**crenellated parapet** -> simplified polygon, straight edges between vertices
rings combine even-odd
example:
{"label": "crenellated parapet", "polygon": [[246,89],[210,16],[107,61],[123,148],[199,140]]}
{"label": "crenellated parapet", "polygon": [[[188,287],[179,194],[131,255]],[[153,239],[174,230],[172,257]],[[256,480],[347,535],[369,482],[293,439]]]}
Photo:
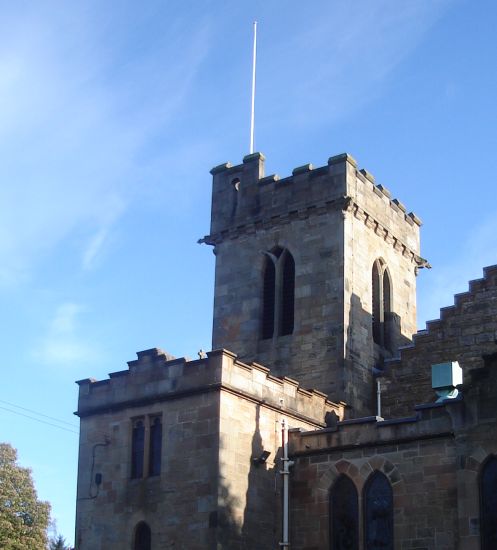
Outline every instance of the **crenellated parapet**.
{"label": "crenellated parapet", "polygon": [[316,390],[306,390],[296,381],[288,377],[274,377],[269,369],[256,363],[246,364],[238,360],[236,354],[224,349],[208,352],[206,358],[191,360],[184,358],[176,358],[157,348],[137,352],[137,359],[129,362],[127,370],[110,373],[108,379],[98,381],[91,378],[78,381],[79,391],[78,416],[85,417],[184,398],[205,393],[225,391],[274,410],[317,424],[323,424],[326,413],[333,411],[339,418],[343,417],[344,403],[337,404],[329,401],[324,393]]}
{"label": "crenellated parapet", "polygon": [[419,227],[423,224],[416,214],[407,210],[400,200],[393,198],[387,187],[376,183],[373,175],[365,169],[359,169],[356,160],[346,153],[330,157],[326,166],[314,168],[311,163],[294,168],[291,176],[282,178],[275,174],[265,176],[264,166],[265,158],[260,152],[244,157],[242,164],[234,166],[230,163],[221,164],[210,170],[213,177],[212,210],[210,234],[199,242],[215,245],[226,239],[236,239],[264,228],[288,224],[295,220],[303,220],[335,210],[352,212],[355,218],[363,222],[367,227],[394,247],[397,251],[410,258],[419,267],[429,267],[428,262],[419,256]]}

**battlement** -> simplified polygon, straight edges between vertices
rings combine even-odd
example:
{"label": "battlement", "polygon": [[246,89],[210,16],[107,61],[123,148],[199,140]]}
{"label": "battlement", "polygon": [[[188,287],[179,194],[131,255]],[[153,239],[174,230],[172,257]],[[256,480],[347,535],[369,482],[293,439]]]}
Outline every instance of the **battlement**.
{"label": "battlement", "polygon": [[349,209],[367,219],[375,230],[380,226],[380,231],[387,230],[397,239],[416,252],[419,248],[419,228],[422,223],[418,216],[412,212],[408,212],[402,202],[393,197],[385,186],[376,184],[374,176],[365,169],[359,169],[356,160],[347,153],[329,157],[327,165],[315,169],[311,163],[294,168],[291,176],[281,178],[276,174],[265,176],[264,166],[265,158],[260,152],[244,157],[242,164],[234,166],[230,163],[221,164],[210,170],[213,177],[212,212],[210,235],[202,240],[210,244],[216,244],[220,239],[236,237],[245,231],[250,231],[268,223],[277,224],[324,213],[331,209]]}
{"label": "battlement", "polygon": [[[386,384],[390,385],[383,398],[383,408],[387,413],[402,414],[406,413],[412,405],[413,400],[420,402],[427,401],[433,393],[431,385],[431,365],[448,361],[458,361],[463,369],[466,383],[468,383],[472,371],[484,367],[484,356],[495,353],[497,348],[497,265],[484,267],[482,278],[469,281],[469,290],[454,296],[454,304],[440,309],[440,318],[426,321],[426,328],[413,335],[413,343],[400,349],[400,355],[396,360],[385,362]],[[410,388],[409,392],[404,391],[406,387]]]}
{"label": "battlement", "polygon": [[339,421],[334,426],[313,430],[295,429],[290,431],[289,440],[291,456],[310,456],[329,451],[339,451],[355,449],[359,446],[375,446],[380,447],[388,445],[411,442],[413,438],[428,439],[452,435],[453,423],[450,412],[461,408],[461,399],[439,403],[430,403],[414,406],[410,416],[387,419],[375,416]]}
{"label": "battlement", "polygon": [[183,358],[175,358],[161,350],[154,348],[137,353],[137,360],[128,362],[129,369],[108,374],[110,378],[99,381],[90,378],[78,381],[79,389],[78,416],[84,417],[152,403],[165,401],[222,390],[237,394],[268,407],[314,422],[323,422],[327,412],[334,411],[339,418],[343,418],[344,403],[337,404],[328,401],[325,394],[316,390],[305,390],[294,380],[287,377],[279,378],[271,375],[270,370],[256,363],[246,364],[238,360],[236,354],[224,349],[208,352],[206,358],[191,360]]}

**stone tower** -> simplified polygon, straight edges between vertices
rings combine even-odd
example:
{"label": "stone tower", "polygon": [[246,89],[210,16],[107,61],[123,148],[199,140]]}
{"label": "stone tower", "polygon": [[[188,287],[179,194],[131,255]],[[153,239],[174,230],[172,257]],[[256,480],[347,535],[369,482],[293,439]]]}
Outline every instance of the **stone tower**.
{"label": "stone tower", "polygon": [[213,328],[213,349],[226,348],[235,351],[242,361],[262,363],[276,375],[295,377],[306,387],[319,389],[336,401],[344,400],[351,407],[350,416],[375,414],[373,379],[373,366],[381,370],[384,359],[395,356],[399,347],[407,342],[416,330],[416,276],[418,268],[429,265],[419,255],[419,219],[398,201],[365,170],[358,170],[355,159],[346,154],[331,157],[326,166],[314,169],[310,164],[295,168],[291,177],[264,176],[264,155],[257,153],[245,157],[240,165],[223,164],[212,169],[213,180],[211,230],[202,241],[215,247],[216,265]]}

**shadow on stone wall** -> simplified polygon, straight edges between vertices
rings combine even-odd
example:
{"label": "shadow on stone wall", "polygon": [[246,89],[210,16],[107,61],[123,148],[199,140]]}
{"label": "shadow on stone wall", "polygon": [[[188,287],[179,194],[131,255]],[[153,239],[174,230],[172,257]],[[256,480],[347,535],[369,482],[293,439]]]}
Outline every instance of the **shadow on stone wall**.
{"label": "shadow on stone wall", "polygon": [[400,347],[410,344],[411,340],[402,334],[402,321],[400,316],[394,311],[388,313],[383,321],[376,324],[377,338],[380,344],[374,342],[373,335],[373,318],[370,312],[364,309],[360,296],[353,294],[351,295],[343,377],[343,399],[353,406],[348,417],[356,417],[373,415],[377,414],[376,379],[383,374],[385,360],[394,358],[398,356]]}
{"label": "shadow on stone wall", "polygon": [[[217,550],[256,550],[277,547],[279,534],[280,500],[279,482],[277,478],[280,449],[275,457],[270,456],[268,462],[258,464],[252,459],[261,457],[264,450],[273,450],[263,446],[260,430],[260,405],[256,405],[255,428],[252,438],[251,455],[246,457],[250,462],[247,489],[245,497],[245,506],[240,517],[240,500],[230,492],[229,487],[224,483],[220,483],[219,494],[220,500],[223,504],[219,506],[217,532]],[[273,467],[267,467],[270,461],[275,463]]]}

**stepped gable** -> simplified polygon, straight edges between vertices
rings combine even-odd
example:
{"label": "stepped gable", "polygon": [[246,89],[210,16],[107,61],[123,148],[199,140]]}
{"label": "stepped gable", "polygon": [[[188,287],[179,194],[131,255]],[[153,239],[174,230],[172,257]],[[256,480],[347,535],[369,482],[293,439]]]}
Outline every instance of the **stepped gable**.
{"label": "stepped gable", "polygon": [[391,417],[410,413],[416,404],[431,402],[436,398],[431,386],[431,365],[448,361],[458,361],[464,371],[464,385],[470,382],[469,370],[483,367],[483,356],[497,352],[497,264],[483,268],[483,278],[470,281],[468,291],[456,294],[454,298],[454,305],[440,308],[440,319],[427,321],[425,330],[418,331],[413,338],[413,343],[400,349],[400,357],[386,362],[385,368],[383,404],[385,417]]}

